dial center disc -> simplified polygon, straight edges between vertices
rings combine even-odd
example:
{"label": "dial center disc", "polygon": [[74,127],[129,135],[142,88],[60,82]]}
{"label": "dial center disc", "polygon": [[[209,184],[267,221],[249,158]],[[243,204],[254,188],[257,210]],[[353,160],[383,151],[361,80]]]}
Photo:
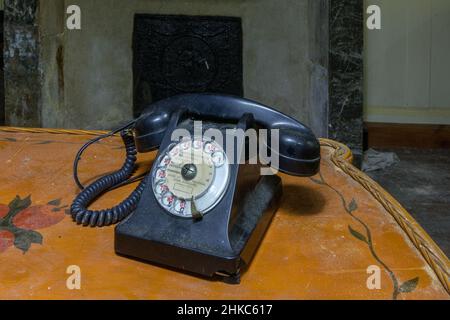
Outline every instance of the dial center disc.
{"label": "dial center disc", "polygon": [[182,142],[173,147],[169,152],[170,158],[170,162],[166,168],[166,184],[169,190],[177,197],[183,199],[188,199],[201,197],[210,188],[215,176],[215,168],[211,161],[207,161],[209,156],[203,152],[202,148],[194,149],[191,144],[184,146],[184,142]]}
{"label": "dial center disc", "polygon": [[189,163],[183,166],[181,170],[181,174],[184,180],[189,181],[195,178],[197,174],[197,168],[195,164]]}

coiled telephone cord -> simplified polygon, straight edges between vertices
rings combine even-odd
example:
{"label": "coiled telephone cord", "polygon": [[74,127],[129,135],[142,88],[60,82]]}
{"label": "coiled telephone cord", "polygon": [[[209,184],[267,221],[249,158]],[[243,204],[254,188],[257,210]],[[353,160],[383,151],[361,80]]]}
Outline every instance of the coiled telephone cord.
{"label": "coiled telephone cord", "polygon": [[81,154],[92,141],[83,148],[79,152],[74,163],[74,174],[75,180],[82,190],[77,196],[73,202],[70,209],[73,220],[78,224],[94,227],[100,227],[114,224],[122,220],[134,211],[141,196],[146,183],[144,178],[139,184],[137,188],[124,200],[119,204],[111,208],[102,210],[89,210],[88,207],[98,196],[107,191],[115,188],[119,185],[124,184],[133,173],[135,169],[136,157],[137,152],[133,136],[129,129],[120,131],[122,139],[124,143],[126,152],[126,159],[121,169],[111,174],[106,175],[100,178],[85,188],[79,182],[76,173],[77,165]]}

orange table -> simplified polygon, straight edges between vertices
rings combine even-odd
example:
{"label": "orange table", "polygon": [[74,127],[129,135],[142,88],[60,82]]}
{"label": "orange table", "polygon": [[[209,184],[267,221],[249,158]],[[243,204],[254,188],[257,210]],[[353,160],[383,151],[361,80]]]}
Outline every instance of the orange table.
{"label": "orange table", "polygon": [[[0,135],[1,190],[0,198],[0,299],[24,298],[29,299],[83,299],[87,298],[138,299],[235,299],[449,299],[449,260],[411,216],[387,193],[368,177],[351,165],[351,154],[345,146],[329,140],[322,140],[322,155],[321,174],[311,178],[299,178],[283,175],[284,193],[281,205],[250,267],[243,275],[239,286],[201,278],[114,255],[113,240],[113,227],[99,228],[80,227],[74,224],[66,210],[78,191],[72,179],[72,162],[77,149],[96,132],[1,128]],[[87,150],[80,164],[80,177],[85,183],[108,171],[118,168],[123,160],[120,137],[113,137]],[[92,207],[99,208],[113,205],[130,193],[136,185],[130,185],[113,191],[100,198]],[[78,266],[81,272],[80,289],[68,290],[67,283],[69,266]],[[150,165],[155,153],[139,155],[140,170],[146,170]],[[368,280],[376,286],[370,290],[367,285]]]}

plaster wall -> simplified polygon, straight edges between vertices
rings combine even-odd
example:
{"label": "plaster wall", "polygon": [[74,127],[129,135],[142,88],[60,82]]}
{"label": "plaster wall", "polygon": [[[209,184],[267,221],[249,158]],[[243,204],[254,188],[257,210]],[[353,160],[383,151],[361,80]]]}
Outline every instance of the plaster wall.
{"label": "plaster wall", "polygon": [[[237,16],[242,18],[243,40],[244,95],[278,109],[309,125],[320,135],[326,135],[328,92],[327,64],[328,16],[319,14],[326,6],[327,0],[233,0],[221,1],[191,0],[153,1],[135,0],[122,1],[118,0],[40,0],[40,14],[51,19],[41,19],[42,36],[41,63],[44,80],[42,90],[42,126],[47,127],[103,129],[111,128],[132,117],[132,36],[134,13]],[[81,8],[81,30],[66,30],[65,25],[65,9],[74,3]]]}

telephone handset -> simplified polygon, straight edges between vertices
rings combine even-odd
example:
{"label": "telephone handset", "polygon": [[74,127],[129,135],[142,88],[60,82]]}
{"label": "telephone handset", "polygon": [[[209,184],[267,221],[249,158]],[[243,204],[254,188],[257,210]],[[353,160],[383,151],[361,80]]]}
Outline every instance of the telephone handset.
{"label": "telephone handset", "polygon": [[[92,140],[81,149],[74,164],[75,173],[78,161],[85,148],[101,138],[120,132],[125,145],[126,159],[121,169],[112,174],[102,177],[81,191],[71,206],[72,217],[79,224],[94,226],[110,225],[123,220],[115,229],[115,250],[118,254],[176,268],[210,277],[218,275],[228,282],[233,283],[239,282],[241,270],[249,264],[279,204],[282,191],[280,178],[276,175],[260,175],[261,169],[268,164],[249,153],[257,149],[260,156],[262,148],[272,161],[268,163],[273,168],[287,174],[298,176],[310,176],[318,173],[320,161],[320,145],[310,129],[287,115],[250,100],[230,96],[207,94],[185,94],[159,101],[149,106],[139,118],[107,135]],[[92,211],[86,207],[103,192],[129,182],[134,170],[137,152],[146,152],[159,149],[157,156],[150,171],[131,194],[117,206],[106,210]],[[266,140],[259,134],[263,129],[274,130],[274,137],[268,131]],[[239,138],[237,133],[249,133],[252,129],[256,134]],[[251,142],[249,136],[258,140]],[[82,187],[75,175],[77,184]]]}

